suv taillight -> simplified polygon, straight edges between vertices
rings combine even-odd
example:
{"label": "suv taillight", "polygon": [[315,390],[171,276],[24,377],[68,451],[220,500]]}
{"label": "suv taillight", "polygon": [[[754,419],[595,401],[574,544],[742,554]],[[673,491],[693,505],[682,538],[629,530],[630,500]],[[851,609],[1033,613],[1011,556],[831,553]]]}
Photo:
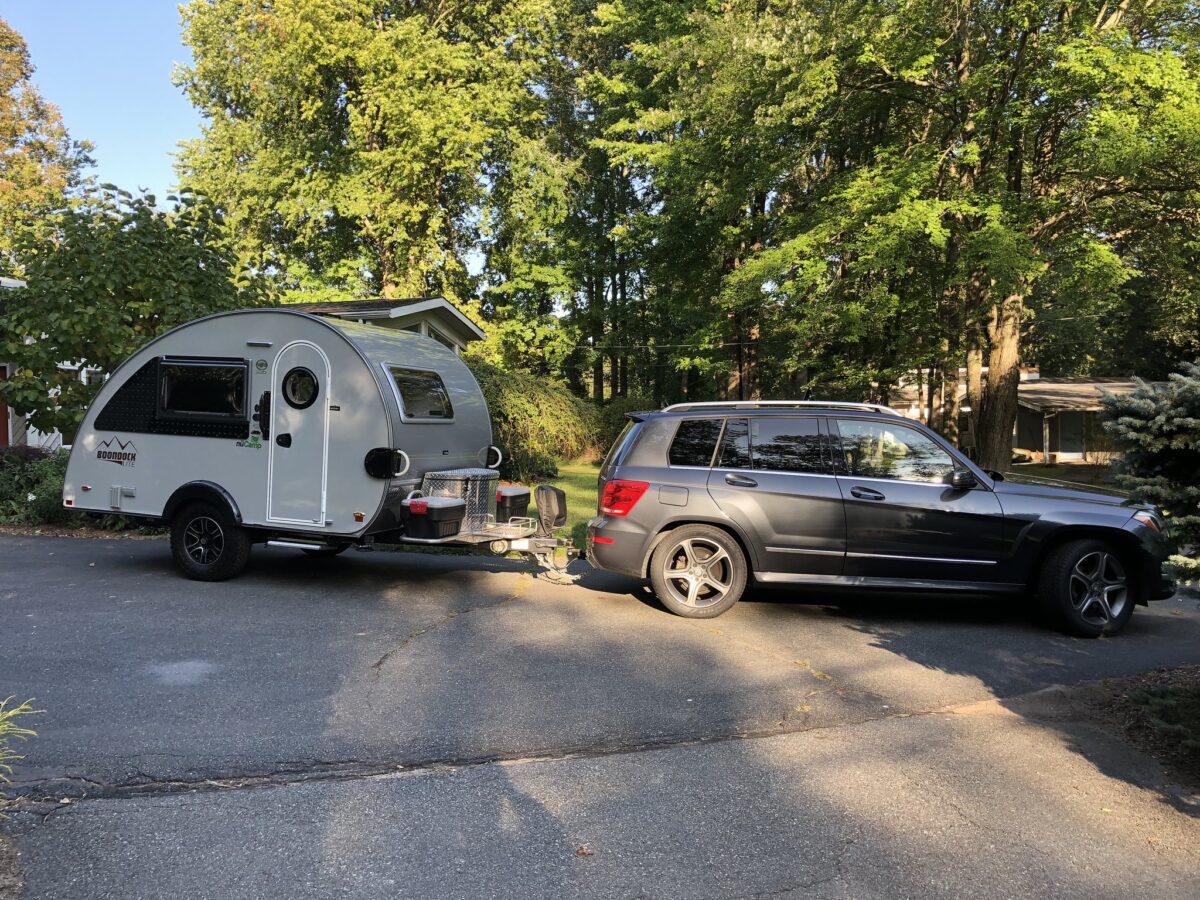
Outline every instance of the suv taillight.
{"label": "suv taillight", "polygon": [[602,495],[600,512],[604,515],[619,517],[627,516],[649,487],[647,482],[617,479],[607,482]]}

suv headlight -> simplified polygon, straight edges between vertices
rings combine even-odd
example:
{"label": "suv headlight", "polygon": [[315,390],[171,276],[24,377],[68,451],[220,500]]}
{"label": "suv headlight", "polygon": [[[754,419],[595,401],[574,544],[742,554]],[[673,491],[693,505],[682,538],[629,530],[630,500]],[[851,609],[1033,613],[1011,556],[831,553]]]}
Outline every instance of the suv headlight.
{"label": "suv headlight", "polygon": [[1139,511],[1132,516],[1133,519],[1144,525],[1157,533],[1165,533],[1165,523],[1152,513],[1147,511]]}

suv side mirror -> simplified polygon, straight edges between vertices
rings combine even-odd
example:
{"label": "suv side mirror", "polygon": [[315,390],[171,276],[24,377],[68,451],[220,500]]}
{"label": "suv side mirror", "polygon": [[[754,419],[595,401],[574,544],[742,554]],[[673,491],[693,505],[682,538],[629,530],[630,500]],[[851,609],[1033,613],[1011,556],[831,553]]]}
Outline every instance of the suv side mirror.
{"label": "suv side mirror", "polygon": [[979,483],[973,473],[965,469],[957,469],[945,476],[945,483],[957,490],[966,490],[976,486]]}

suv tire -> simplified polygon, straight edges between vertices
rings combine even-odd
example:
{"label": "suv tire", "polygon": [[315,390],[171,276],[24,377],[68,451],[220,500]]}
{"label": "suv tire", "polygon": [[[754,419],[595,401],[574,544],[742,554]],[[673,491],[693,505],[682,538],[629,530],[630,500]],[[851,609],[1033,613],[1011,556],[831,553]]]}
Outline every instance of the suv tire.
{"label": "suv tire", "polygon": [[1123,629],[1131,617],[1136,603],[1135,583],[1125,559],[1107,542],[1095,539],[1083,539],[1068,542],[1050,552],[1039,570],[1037,586],[1041,607],[1059,628],[1072,635],[1091,638],[1114,634]]}
{"label": "suv tire", "polygon": [[688,525],[670,531],[653,552],[650,562],[650,577],[656,595],[668,611],[687,618],[703,619],[717,617],[729,609],[741,598],[746,585],[748,569],[744,553],[736,540],[722,529],[704,525]]}
{"label": "suv tire", "polygon": [[245,568],[249,557],[251,542],[248,532],[237,526],[228,510],[209,502],[199,501],[187,505],[175,515],[171,522],[170,541],[173,558],[184,575],[190,579],[204,581],[222,581],[236,576]]}

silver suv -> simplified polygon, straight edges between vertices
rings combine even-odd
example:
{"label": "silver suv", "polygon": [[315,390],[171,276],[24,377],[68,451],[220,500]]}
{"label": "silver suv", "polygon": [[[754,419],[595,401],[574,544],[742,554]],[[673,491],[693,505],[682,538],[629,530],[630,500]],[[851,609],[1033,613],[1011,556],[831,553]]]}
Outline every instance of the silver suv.
{"label": "silver suv", "polygon": [[1156,509],[1103,489],[983,471],[935,432],[883,406],[829,402],[682,403],[658,412],[636,414],[601,464],[598,515],[588,522],[587,557],[596,567],[650,580],[665,608],[684,617],[707,618],[722,614],[739,600],[750,576],[759,582],[975,592],[1036,593],[1048,613],[1066,630],[1086,637],[1117,632],[1127,623],[1136,604],[1172,595],[1174,587],[1160,570],[1168,549],[1165,521]]}

